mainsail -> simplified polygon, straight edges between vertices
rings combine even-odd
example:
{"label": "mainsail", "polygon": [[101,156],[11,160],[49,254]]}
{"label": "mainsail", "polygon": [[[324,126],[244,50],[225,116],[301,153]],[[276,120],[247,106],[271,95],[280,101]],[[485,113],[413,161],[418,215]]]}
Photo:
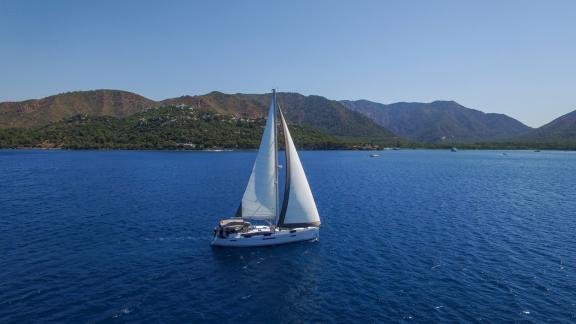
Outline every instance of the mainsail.
{"label": "mainsail", "polygon": [[277,157],[276,134],[276,100],[274,93],[269,110],[268,116],[263,135],[251,175],[240,206],[237,215],[247,219],[262,220],[272,220],[276,218],[277,212]]}
{"label": "mainsail", "polygon": [[285,138],[286,151],[286,174],[284,198],[282,207],[278,221],[278,227],[289,228],[316,226],[320,225],[320,220],[314,199],[305,174],[297,152],[282,112],[280,110],[280,117]]}

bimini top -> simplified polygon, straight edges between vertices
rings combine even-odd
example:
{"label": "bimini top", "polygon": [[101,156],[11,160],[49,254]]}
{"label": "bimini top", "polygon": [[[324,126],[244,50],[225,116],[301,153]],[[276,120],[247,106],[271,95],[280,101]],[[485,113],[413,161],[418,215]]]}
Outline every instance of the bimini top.
{"label": "bimini top", "polygon": [[224,227],[228,227],[241,226],[250,225],[250,223],[245,221],[241,218],[233,218],[231,219],[224,219],[219,221],[219,226]]}

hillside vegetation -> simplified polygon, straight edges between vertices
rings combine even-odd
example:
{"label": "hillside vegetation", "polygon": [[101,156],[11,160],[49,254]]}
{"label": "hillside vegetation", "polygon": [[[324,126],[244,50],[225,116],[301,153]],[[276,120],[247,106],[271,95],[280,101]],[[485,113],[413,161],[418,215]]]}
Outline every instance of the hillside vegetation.
{"label": "hillside vegetation", "polygon": [[[36,128],[22,128],[0,129],[0,147],[7,148],[30,147],[75,149],[254,149],[258,147],[265,122],[263,118],[250,119],[218,114],[208,110],[184,106],[167,106],[156,109],[152,109],[124,118],[100,116],[77,115],[58,122]],[[341,140],[305,126],[289,125],[297,147],[307,149],[339,149],[362,148],[363,144]]]}
{"label": "hillside vegetation", "polygon": [[[157,101],[130,92],[114,90],[96,90],[65,93],[40,99],[0,103],[0,147],[119,148],[155,149],[162,148],[197,149],[224,148],[255,148],[259,142],[270,101],[270,94],[228,94],[216,92],[195,96],[184,96]],[[365,149],[390,146],[442,148],[456,146],[463,148],[545,148],[568,149],[576,147],[576,111],[565,115],[537,129],[533,129],[506,115],[483,112],[465,107],[453,101],[436,101],[429,103],[413,103],[401,102],[388,105],[365,100],[349,101],[337,101],[314,95],[306,96],[296,93],[277,93],[278,101],[297,138],[296,144],[309,149]]]}
{"label": "hillside vegetation", "polygon": [[[94,91],[72,92],[49,97],[43,99],[18,102],[0,103],[0,128],[34,128],[34,135],[51,128],[70,133],[67,139],[68,143],[79,142],[89,144],[86,140],[72,140],[70,130],[64,130],[64,125],[69,125],[71,120],[78,122],[78,116],[83,116],[85,123],[104,129],[106,124],[114,124],[120,122],[111,118],[131,120],[129,117],[142,112],[150,113],[151,109],[166,106],[184,106],[227,118],[254,120],[265,118],[270,104],[270,94],[253,95],[245,94],[227,94],[215,92],[200,96],[184,96],[157,102],[129,92],[110,90],[98,90]],[[309,134],[313,131],[334,141],[351,146],[368,144],[381,145],[390,145],[399,141],[395,135],[362,114],[351,111],[338,102],[318,96],[305,96],[294,93],[278,93],[278,98],[288,121],[296,127],[307,129]],[[221,140],[220,146],[227,147],[231,145],[224,137],[218,137],[219,133],[228,131],[224,124],[217,124],[223,129],[210,128],[209,132]],[[139,133],[129,137],[131,141],[137,141],[136,135],[143,135]],[[5,136],[12,134],[17,131],[4,131]],[[133,142],[133,146],[140,147],[141,142]],[[245,147],[245,143],[237,143],[238,147]],[[159,114],[164,114],[167,110],[160,110]],[[19,130],[23,134],[32,132]],[[189,125],[191,130],[196,125]],[[174,134],[181,131],[174,129]],[[319,146],[325,145],[318,142]],[[252,141],[249,137],[246,141]]]}

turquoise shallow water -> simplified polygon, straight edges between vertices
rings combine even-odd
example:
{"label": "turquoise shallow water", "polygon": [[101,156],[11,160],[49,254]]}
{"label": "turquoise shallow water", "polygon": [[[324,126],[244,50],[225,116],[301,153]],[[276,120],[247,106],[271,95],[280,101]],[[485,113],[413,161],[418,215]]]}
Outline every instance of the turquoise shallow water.
{"label": "turquoise shallow water", "polygon": [[368,158],[368,152],[301,152],[301,156],[323,221],[320,242],[254,249],[214,249],[208,246],[216,219],[233,214],[245,187],[255,154],[247,152],[0,151],[0,323],[39,321],[74,322],[197,322],[201,320],[232,322],[312,322],[389,321],[393,322],[500,321],[562,322],[576,321],[576,154],[567,152],[534,152],[458,151],[383,151],[380,158]]}

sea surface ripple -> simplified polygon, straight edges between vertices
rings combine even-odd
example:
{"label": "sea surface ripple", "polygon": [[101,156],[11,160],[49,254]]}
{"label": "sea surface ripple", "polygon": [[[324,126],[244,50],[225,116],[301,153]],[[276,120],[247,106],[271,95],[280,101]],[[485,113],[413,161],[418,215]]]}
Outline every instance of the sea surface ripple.
{"label": "sea surface ripple", "polygon": [[165,152],[0,150],[0,323],[49,322],[198,322],[202,321],[287,323],[300,322],[576,322],[576,154],[568,152],[488,151],[384,151],[379,158],[368,158],[369,152],[300,152],[322,218],[321,239],[316,243],[303,243],[269,248],[241,249],[210,248],[212,229],[218,219],[232,215],[242,195],[254,160],[255,152]]}

